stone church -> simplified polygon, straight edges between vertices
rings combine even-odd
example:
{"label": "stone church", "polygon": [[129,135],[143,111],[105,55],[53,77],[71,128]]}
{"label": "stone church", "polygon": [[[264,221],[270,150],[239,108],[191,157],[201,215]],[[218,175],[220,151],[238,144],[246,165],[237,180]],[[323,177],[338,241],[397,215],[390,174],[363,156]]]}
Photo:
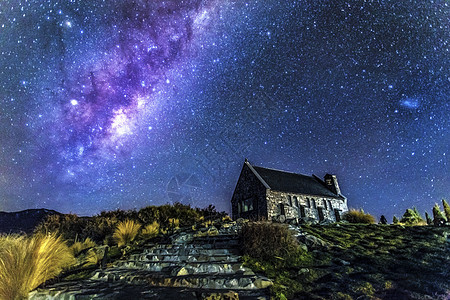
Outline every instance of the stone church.
{"label": "stone church", "polygon": [[326,174],[323,180],[314,175],[310,176],[256,166],[252,166],[246,158],[232,197],[232,213],[233,219],[241,218],[250,219],[263,219],[284,222],[294,222],[309,221],[316,222],[329,221],[334,222],[340,220],[343,213],[348,210],[346,197],[342,195],[335,175]]}

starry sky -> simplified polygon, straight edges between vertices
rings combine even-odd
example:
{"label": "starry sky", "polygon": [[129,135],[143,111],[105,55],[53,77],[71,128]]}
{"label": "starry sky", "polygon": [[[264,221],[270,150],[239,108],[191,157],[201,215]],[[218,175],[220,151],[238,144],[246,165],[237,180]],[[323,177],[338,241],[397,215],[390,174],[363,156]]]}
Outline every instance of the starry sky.
{"label": "starry sky", "polygon": [[0,1],[0,210],[11,211],[33,208],[45,208],[91,216],[103,210],[130,209],[176,202],[202,207],[212,204],[220,210],[229,210],[231,196],[245,158],[256,165],[322,177],[326,172],[336,174],[350,207],[361,208],[377,216],[401,216],[406,208],[416,206],[422,213],[444,198],[450,199],[450,3],[444,0],[424,1],[343,1],[303,0],[299,1],[159,0],[64,0]]}

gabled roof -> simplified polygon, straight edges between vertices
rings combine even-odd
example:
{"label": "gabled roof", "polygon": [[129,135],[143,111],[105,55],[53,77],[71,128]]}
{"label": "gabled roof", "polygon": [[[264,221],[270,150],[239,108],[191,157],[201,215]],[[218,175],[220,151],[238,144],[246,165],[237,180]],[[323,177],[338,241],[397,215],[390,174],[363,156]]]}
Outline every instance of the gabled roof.
{"label": "gabled roof", "polygon": [[250,163],[246,162],[258,178],[267,187],[273,190],[285,192],[289,192],[299,194],[304,194],[340,198],[345,198],[341,195],[335,194],[325,186],[325,183],[316,176],[310,176],[278,170],[255,166],[251,166]]}

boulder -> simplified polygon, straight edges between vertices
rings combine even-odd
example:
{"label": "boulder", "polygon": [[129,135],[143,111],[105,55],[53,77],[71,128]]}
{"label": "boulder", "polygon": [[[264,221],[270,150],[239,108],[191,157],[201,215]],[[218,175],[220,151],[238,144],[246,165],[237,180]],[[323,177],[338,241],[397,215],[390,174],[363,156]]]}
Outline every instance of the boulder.
{"label": "boulder", "polygon": [[258,288],[262,289],[267,288],[273,285],[273,283],[270,279],[264,278],[259,278],[255,280],[253,284]]}
{"label": "boulder", "polygon": [[307,235],[304,236],[304,242],[308,248],[308,249],[312,249],[327,248],[328,246],[328,244],[326,242],[319,238],[315,236],[307,234]]}

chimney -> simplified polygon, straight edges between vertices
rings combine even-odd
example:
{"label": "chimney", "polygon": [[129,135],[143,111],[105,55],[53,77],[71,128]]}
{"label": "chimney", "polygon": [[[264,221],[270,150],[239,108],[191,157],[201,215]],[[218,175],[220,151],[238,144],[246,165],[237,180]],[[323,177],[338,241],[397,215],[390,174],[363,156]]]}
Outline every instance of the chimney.
{"label": "chimney", "polygon": [[340,195],[341,193],[336,176],[336,175],[327,174],[324,176],[324,180],[327,187],[334,193]]}

